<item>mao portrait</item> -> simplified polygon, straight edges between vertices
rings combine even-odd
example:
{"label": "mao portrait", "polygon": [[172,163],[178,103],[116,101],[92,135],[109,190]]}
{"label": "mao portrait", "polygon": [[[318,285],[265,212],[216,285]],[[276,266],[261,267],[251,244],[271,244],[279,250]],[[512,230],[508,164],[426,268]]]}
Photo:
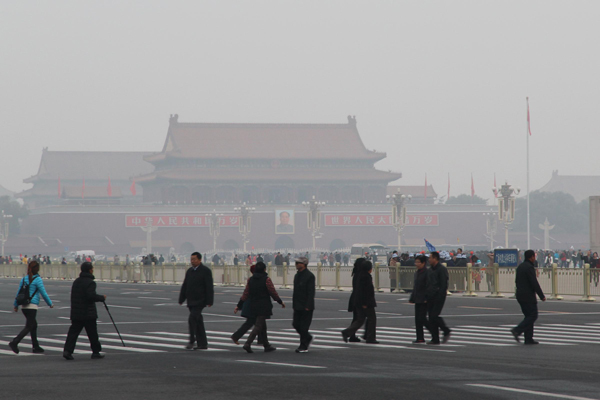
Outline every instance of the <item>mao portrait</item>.
{"label": "mao portrait", "polygon": [[294,210],[276,210],[276,234],[294,234]]}

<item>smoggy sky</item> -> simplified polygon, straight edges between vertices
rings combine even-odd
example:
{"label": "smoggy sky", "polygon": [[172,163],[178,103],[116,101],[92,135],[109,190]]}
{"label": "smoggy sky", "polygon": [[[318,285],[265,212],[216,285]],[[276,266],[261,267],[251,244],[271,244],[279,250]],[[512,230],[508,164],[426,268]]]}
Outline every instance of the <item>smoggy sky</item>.
{"label": "smoggy sky", "polygon": [[[16,192],[28,188],[21,180],[37,173],[43,146],[51,150],[160,151],[165,140],[169,114],[178,113],[180,122],[234,122],[345,123],[349,114],[357,116],[358,129],[367,148],[387,152],[388,157],[376,167],[403,173],[402,184],[424,185],[425,175],[439,195],[446,195],[448,172],[451,180],[451,195],[470,193],[472,173],[476,194],[489,199],[496,172],[498,185],[506,180],[526,191],[526,97],[531,98],[531,190],[538,189],[551,178],[552,169],[563,175],[600,175],[600,1],[305,1],[58,1],[0,2],[0,126],[3,148],[0,164],[0,185]],[[266,145],[264,157],[277,157],[270,153]]]}

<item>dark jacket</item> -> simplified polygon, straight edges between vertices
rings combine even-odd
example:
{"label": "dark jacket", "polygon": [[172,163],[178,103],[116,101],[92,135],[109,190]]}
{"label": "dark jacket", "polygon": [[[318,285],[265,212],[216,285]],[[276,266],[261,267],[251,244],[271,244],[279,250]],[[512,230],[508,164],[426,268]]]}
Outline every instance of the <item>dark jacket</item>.
{"label": "dark jacket", "polygon": [[426,298],[427,280],[428,272],[426,268],[421,269],[416,271],[414,275],[414,281],[413,290],[410,296],[409,303],[421,304],[426,302]]}
{"label": "dark jacket", "polygon": [[517,266],[515,282],[516,286],[516,298],[521,303],[537,303],[536,296],[536,292],[541,299],[545,297],[537,279],[534,264],[527,260]]}
{"label": "dark jacket", "polygon": [[357,309],[367,305],[367,308],[373,308],[377,306],[375,299],[375,292],[371,273],[366,272],[362,272],[358,278],[356,291],[353,292],[354,296],[354,305]]}
{"label": "dark jacket", "polygon": [[94,281],[95,277],[90,272],[81,272],[79,277],[73,282],[71,293],[71,303],[70,316],[71,320],[81,321],[96,320],[98,316],[95,302],[104,302],[104,296],[96,294],[96,284]]}
{"label": "dark jacket", "polygon": [[237,307],[241,309],[246,300],[250,300],[250,313],[253,317],[264,316],[268,318],[272,315],[273,306],[271,301],[271,297],[280,304],[283,303],[275,289],[274,286],[267,273],[263,272],[261,273],[254,273],[252,277],[249,278],[243,294],[238,303]]}
{"label": "dark jacket", "polygon": [[202,263],[195,269],[191,266],[186,272],[185,278],[180,291],[179,300],[180,305],[187,300],[187,307],[206,307],[208,304],[212,306],[214,299],[214,289],[212,271]]}
{"label": "dark jacket", "polygon": [[434,267],[429,267],[427,277],[426,296],[428,301],[444,300],[447,294],[449,277],[447,269],[440,262]]}
{"label": "dark jacket", "polygon": [[349,299],[348,308],[348,312],[353,312],[355,309],[355,294],[358,289],[358,278],[360,274],[361,273],[355,273],[352,277],[352,289],[353,289]]}
{"label": "dark jacket", "polygon": [[314,310],[315,286],[315,277],[313,273],[306,268],[302,272],[297,272],[294,278],[293,303],[293,309],[299,311],[310,310]]}

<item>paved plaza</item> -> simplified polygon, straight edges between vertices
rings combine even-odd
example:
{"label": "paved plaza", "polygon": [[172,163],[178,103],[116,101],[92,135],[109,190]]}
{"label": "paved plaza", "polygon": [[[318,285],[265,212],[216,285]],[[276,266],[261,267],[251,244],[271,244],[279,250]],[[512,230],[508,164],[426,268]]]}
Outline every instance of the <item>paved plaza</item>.
{"label": "paved plaza", "polygon": [[268,323],[270,343],[278,348],[275,353],[265,353],[255,344],[255,354],[248,354],[228,337],[244,320],[232,312],[243,290],[239,287],[215,287],[215,306],[203,310],[210,348],[205,351],[186,351],[188,310],[177,304],[179,285],[98,283],[97,293],[107,295],[107,302],[127,347],[123,347],[102,304],[98,304],[100,337],[106,359],[93,361],[85,333],[80,338],[72,362],[62,359],[62,349],[68,328],[70,281],[44,281],[56,308],[40,307],[38,336],[45,355],[32,354],[29,338],[20,343],[20,355],[14,355],[7,343],[24,325],[24,317],[11,311],[18,279],[1,279],[0,284],[0,368],[2,372],[1,399],[172,399],[203,398],[214,399],[332,399],[400,398],[483,399],[526,399],[535,398],[600,399],[600,371],[597,366],[600,349],[600,304],[580,302],[576,298],[539,303],[540,314],[535,333],[539,346],[525,346],[515,342],[508,330],[523,318],[515,299],[467,298],[458,293],[448,297],[443,315],[453,331],[449,343],[439,346],[415,345],[413,308],[406,294],[377,293],[377,345],[343,342],[339,332],[350,324],[351,314],[346,311],[349,292],[318,291],[311,332],[317,337],[306,354],[294,353],[300,339],[291,326],[291,290],[280,289],[279,293],[288,306],[285,310],[275,304],[273,317]]}

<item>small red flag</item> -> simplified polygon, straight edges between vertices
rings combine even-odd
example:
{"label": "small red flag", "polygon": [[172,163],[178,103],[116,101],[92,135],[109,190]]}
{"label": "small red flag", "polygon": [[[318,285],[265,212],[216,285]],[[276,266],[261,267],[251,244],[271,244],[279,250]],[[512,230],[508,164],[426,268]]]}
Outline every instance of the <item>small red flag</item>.
{"label": "small red flag", "polygon": [[130,187],[130,190],[133,196],[137,195],[136,194],[136,190],[135,181],[134,179]]}
{"label": "small red flag", "polygon": [[108,179],[108,183],[107,192],[109,197],[113,196],[112,195],[112,189],[110,177],[109,175]]}
{"label": "small red flag", "polygon": [[531,137],[530,120],[530,113],[529,106],[528,97],[526,98],[527,102],[527,116],[528,132]]}
{"label": "small red flag", "polygon": [[426,201],[427,197],[427,175],[426,173],[425,180],[424,194],[424,198]]}
{"label": "small red flag", "polygon": [[81,195],[82,199],[84,199],[85,187],[85,178],[83,178],[82,189]]}
{"label": "small red flag", "polygon": [[58,180],[58,197],[59,199],[62,197],[61,184],[61,180],[59,175]]}
{"label": "small red flag", "polygon": [[471,197],[473,198],[475,194],[474,183],[472,173],[471,175]]}

